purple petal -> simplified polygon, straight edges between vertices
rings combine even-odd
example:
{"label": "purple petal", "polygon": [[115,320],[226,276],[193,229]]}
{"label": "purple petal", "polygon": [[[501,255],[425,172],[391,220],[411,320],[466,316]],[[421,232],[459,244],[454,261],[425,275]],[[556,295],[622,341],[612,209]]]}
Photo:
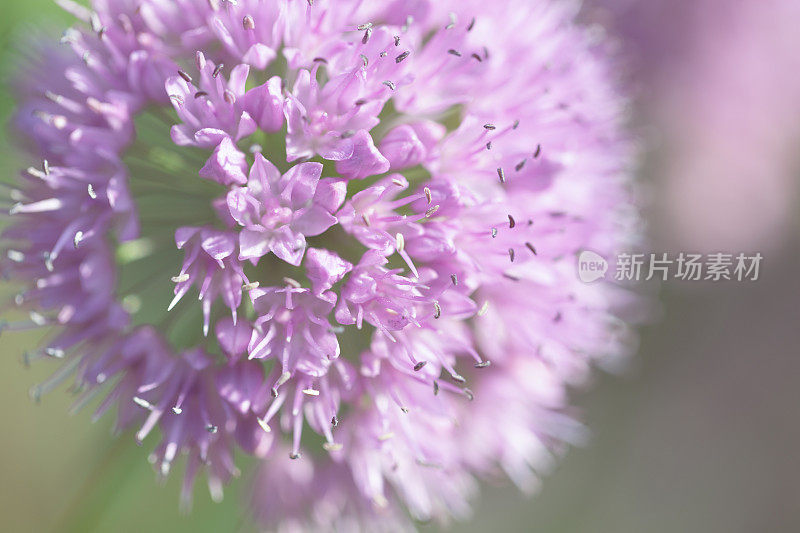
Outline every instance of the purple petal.
{"label": "purple petal", "polygon": [[200,176],[217,181],[223,185],[240,184],[245,184],[247,181],[246,175],[247,165],[245,155],[239,151],[229,137],[225,137],[216,149],[207,162],[199,172]]}
{"label": "purple petal", "polygon": [[372,138],[366,130],[360,130],[353,138],[353,142],[354,148],[352,156],[348,159],[343,161],[339,161],[336,165],[337,172],[346,178],[353,179],[358,179],[376,175],[382,174],[388,171],[390,167],[389,161],[378,151],[373,142]]}

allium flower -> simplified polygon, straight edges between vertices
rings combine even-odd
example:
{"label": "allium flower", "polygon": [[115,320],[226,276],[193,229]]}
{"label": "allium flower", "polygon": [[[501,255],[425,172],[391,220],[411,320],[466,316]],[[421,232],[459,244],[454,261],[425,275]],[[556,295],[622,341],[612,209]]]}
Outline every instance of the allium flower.
{"label": "allium flower", "polygon": [[9,304],[3,331],[43,327],[43,345],[28,357],[64,359],[63,370],[32,390],[37,398],[74,373],[80,404],[103,394],[98,414],[117,406],[119,430],[133,429],[139,442],[161,437],[150,457],[160,475],[167,475],[180,455],[187,455],[184,504],[198,470],[205,469],[214,498],[238,471],[233,461],[237,449],[264,459],[250,498],[257,517],[283,530],[392,530],[414,528],[411,521],[468,517],[478,478],[505,474],[524,489],[532,489],[564,444],[581,439],[581,428],[570,416],[565,389],[583,383],[592,364],[623,354],[629,337],[614,313],[622,292],[604,283],[582,284],[575,275],[574,258],[584,248],[606,255],[625,248],[637,221],[628,190],[629,147],[621,127],[625,101],[618,95],[600,43],[573,22],[577,6],[554,0],[449,1],[199,0],[95,0],[92,11],[63,0],[59,2],[82,21],[64,34],[61,46],[40,53],[20,84],[22,99],[17,124],[38,162],[21,175],[18,187],[7,190],[11,222],[3,234],[2,272],[25,287]]}

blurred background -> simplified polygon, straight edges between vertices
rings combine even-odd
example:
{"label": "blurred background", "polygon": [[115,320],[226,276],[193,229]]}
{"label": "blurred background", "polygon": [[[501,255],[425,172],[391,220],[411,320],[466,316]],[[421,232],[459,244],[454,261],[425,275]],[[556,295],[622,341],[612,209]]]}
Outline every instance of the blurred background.
{"label": "blurred background", "polygon": [[[654,252],[760,252],[764,257],[759,282],[667,282],[662,288],[657,321],[643,328],[640,353],[620,375],[599,374],[592,390],[574,394],[594,437],[585,448],[572,450],[531,501],[507,487],[486,487],[471,523],[453,525],[455,532],[632,533],[800,531],[800,213],[800,3],[795,0],[593,0],[585,4],[583,19],[611,38],[634,96],[631,122],[642,149],[640,165]],[[250,531],[237,495],[247,481],[234,482],[222,504],[213,504],[200,486],[191,516],[178,513],[178,477],[161,486],[132,438],[109,439],[111,416],[91,425],[89,411],[66,417],[71,398],[63,391],[47,395],[39,405],[28,399],[28,389],[54,371],[46,362],[25,369],[19,354],[36,340],[20,334],[0,337],[0,530],[13,532]],[[7,82],[16,62],[15,40],[35,27],[61,28],[70,21],[50,0],[29,0],[0,4],[0,120],[6,125],[13,109]],[[6,127],[0,135],[0,172],[9,177],[28,164],[15,153]],[[0,302],[11,291],[0,287]]]}

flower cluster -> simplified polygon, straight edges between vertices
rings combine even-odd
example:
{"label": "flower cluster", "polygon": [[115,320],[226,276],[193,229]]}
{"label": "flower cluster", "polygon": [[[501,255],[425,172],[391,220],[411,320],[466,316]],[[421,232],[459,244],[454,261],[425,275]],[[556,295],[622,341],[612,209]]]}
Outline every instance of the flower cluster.
{"label": "flower cluster", "polygon": [[[567,415],[566,387],[582,383],[593,363],[626,351],[626,327],[613,313],[623,296],[604,284],[583,285],[574,274],[573,257],[585,247],[604,253],[625,247],[637,218],[628,191],[628,145],[620,126],[624,102],[616,93],[600,43],[575,23],[571,2],[502,0],[489,10],[479,1],[243,0],[96,0],[92,10],[61,0],[82,22],[64,34],[61,48],[44,50],[28,70],[17,124],[42,162],[26,170],[9,194],[12,221],[3,234],[2,272],[25,287],[9,305],[28,318],[4,320],[0,330],[44,328],[48,335],[31,358],[63,358],[66,367],[34,390],[38,397],[74,372],[80,403],[105,392],[98,414],[116,405],[119,429],[135,428],[141,442],[157,427],[162,437],[150,458],[164,476],[180,454],[187,455],[185,499],[200,468],[205,468],[213,497],[234,474],[234,450],[265,458],[251,497],[257,516],[286,530],[340,527],[345,530],[407,527],[405,510],[417,521],[467,516],[476,478],[504,472],[522,488],[531,489],[563,444],[580,438],[580,427]],[[172,295],[161,287],[172,278]]]}

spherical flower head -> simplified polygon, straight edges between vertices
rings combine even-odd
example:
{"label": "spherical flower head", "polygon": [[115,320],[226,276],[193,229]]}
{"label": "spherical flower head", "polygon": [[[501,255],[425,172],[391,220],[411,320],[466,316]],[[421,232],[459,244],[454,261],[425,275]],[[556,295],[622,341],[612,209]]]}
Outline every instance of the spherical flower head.
{"label": "spherical flower head", "polygon": [[116,405],[119,430],[132,429],[143,444],[161,433],[150,459],[164,477],[181,454],[187,457],[182,502],[188,506],[194,478],[204,468],[214,498],[237,472],[236,450],[264,459],[250,498],[257,518],[283,531],[410,529],[414,520],[466,518],[480,478],[504,473],[523,489],[531,489],[563,444],[579,440],[583,431],[568,415],[567,388],[584,382],[592,365],[625,353],[629,334],[614,312],[626,295],[604,282],[583,285],[575,275],[574,258],[585,248],[608,256],[635,238],[636,211],[629,192],[629,146],[621,126],[625,102],[618,94],[603,45],[575,23],[572,2],[503,0],[489,9],[480,1],[327,1],[183,0],[97,1],[91,9],[61,1],[81,21],[23,77],[18,126],[39,162],[20,175],[18,187],[5,189],[11,221],[3,233],[2,271],[24,289],[8,304],[2,332],[43,327],[51,334],[26,359],[63,358],[64,370],[32,390],[36,399],[74,374],[79,405],[104,393],[98,415]]}

